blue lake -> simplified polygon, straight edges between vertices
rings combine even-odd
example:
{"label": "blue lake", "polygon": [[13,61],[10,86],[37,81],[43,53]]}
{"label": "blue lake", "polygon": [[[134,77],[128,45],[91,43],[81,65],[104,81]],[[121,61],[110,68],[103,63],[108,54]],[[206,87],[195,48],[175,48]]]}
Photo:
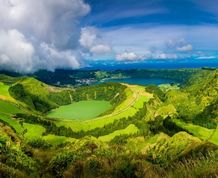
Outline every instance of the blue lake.
{"label": "blue lake", "polygon": [[143,85],[158,85],[162,84],[175,83],[180,83],[177,81],[169,79],[157,78],[124,78],[122,79],[107,79],[99,83],[106,82],[111,82],[126,83],[130,84]]}

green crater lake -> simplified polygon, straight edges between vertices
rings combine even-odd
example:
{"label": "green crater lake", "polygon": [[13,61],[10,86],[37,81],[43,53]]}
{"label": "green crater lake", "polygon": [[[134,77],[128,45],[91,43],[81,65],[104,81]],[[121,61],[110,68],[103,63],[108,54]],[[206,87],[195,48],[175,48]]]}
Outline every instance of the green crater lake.
{"label": "green crater lake", "polygon": [[91,119],[95,118],[101,114],[112,108],[112,105],[107,101],[91,100],[87,100],[89,101],[82,101],[73,103],[69,105],[60,106],[60,107],[49,112],[47,116],[51,118],[61,119],[74,120],[78,120],[82,121]]}

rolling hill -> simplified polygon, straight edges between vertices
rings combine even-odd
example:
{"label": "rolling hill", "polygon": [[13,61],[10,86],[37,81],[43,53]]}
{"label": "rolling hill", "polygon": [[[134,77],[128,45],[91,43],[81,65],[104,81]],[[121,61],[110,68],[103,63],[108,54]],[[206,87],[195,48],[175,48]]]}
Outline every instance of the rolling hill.
{"label": "rolling hill", "polygon": [[[218,118],[218,70],[200,70],[186,71],[191,76],[186,83],[179,88],[170,85],[160,86],[147,86],[131,85],[123,83],[103,83],[98,85],[66,88],[48,85],[32,77],[12,77],[0,74],[0,177],[118,177],[216,177],[218,173],[218,132],[217,128]],[[183,175],[179,172],[183,170]]]}

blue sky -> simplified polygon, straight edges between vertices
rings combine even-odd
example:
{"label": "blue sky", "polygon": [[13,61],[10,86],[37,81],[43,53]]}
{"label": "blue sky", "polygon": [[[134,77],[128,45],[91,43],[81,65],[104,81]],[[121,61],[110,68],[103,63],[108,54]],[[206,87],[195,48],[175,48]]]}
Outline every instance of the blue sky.
{"label": "blue sky", "polygon": [[177,62],[193,60],[204,61],[217,61],[218,57],[218,0],[52,0],[48,1],[42,0],[0,0],[0,69],[5,69],[23,73],[33,72],[43,68],[52,71],[58,68],[64,68],[75,69],[86,67],[91,62],[102,61],[102,65],[109,61],[113,63],[137,63],[149,61],[172,61]]}
{"label": "blue sky", "polygon": [[208,23],[211,24],[218,24],[217,14],[218,8],[213,8],[213,6],[217,6],[218,1],[214,0],[210,0],[204,3],[205,0],[146,0],[120,0],[116,1],[106,0],[101,1],[99,0],[87,0],[87,3],[89,3],[92,9],[90,14],[85,19],[85,23],[91,25],[102,27],[128,26],[130,25],[132,26],[142,24],[169,24],[196,25]]}
{"label": "blue sky", "polygon": [[82,26],[90,26],[98,29],[98,35],[104,43],[111,47],[112,50],[106,54],[101,55],[97,54],[92,54],[86,58],[93,59],[104,59],[113,58],[122,61],[131,61],[149,59],[179,59],[183,58],[206,59],[215,59],[218,55],[218,0],[134,0],[119,0],[115,1],[109,0],[85,0],[90,5],[91,9],[90,13],[82,20]]}

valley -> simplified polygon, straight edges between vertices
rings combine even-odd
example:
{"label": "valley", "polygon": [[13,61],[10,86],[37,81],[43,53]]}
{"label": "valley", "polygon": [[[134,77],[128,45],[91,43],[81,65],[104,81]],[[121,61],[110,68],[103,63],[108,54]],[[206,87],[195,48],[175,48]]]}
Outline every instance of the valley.
{"label": "valley", "polygon": [[[70,86],[66,87],[50,85],[28,76],[14,77],[0,74],[0,175],[16,177],[39,177],[39,173],[43,177],[67,177],[68,173],[77,177],[149,177],[153,176],[158,177],[171,177],[172,173],[176,177],[180,175],[179,170],[182,169],[186,175],[197,176],[218,175],[216,171],[218,151],[218,133],[217,129],[218,117],[217,103],[218,99],[218,71],[200,69],[196,70],[188,69],[182,75],[188,75],[185,83],[178,85],[173,84],[149,85],[140,85],[124,83],[108,82],[87,86]],[[179,80],[182,71],[178,71],[177,80]],[[200,171],[203,165],[207,172]],[[175,73],[175,69],[165,74]],[[81,170],[77,172],[78,164]]]}

